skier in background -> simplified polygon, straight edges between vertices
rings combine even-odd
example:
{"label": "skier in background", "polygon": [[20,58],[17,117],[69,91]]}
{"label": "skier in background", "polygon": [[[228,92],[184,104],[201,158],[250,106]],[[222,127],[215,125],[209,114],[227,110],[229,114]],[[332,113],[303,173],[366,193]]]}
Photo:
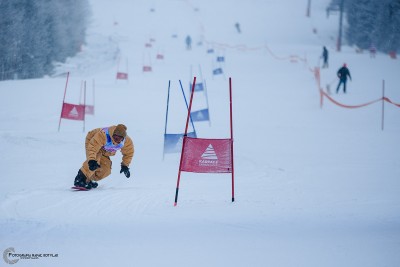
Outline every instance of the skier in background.
{"label": "skier in background", "polygon": [[376,52],[377,50],[375,46],[373,45],[375,44],[371,44],[371,46],[369,48],[370,56],[371,58],[375,58]]}
{"label": "skier in background", "polygon": [[323,47],[323,54],[322,52],[323,63],[322,68],[327,68],[329,67],[328,60],[328,54],[329,54],[327,49],[324,45]]}
{"label": "skier in background", "polygon": [[130,176],[129,166],[134,154],[134,146],[132,140],[126,133],[127,127],[121,123],[116,126],[112,126],[103,128],[97,128],[89,132],[86,137],[85,143],[86,155],[86,159],[79,171],[74,181],[74,186],[89,189],[96,188],[98,185],[97,181],[104,179],[111,174],[111,169],[112,163],[109,157],[115,155],[116,151],[120,150],[122,154],[121,168],[120,173],[124,173],[128,179]]}
{"label": "skier in background", "polygon": [[237,21],[235,24],[235,27],[238,33],[241,33],[240,25]]}
{"label": "skier in background", "polygon": [[336,93],[340,92],[339,91],[340,85],[343,84],[343,92],[346,93],[346,87],[347,77],[349,77],[351,81],[351,78],[352,80],[348,67],[347,69],[347,64],[343,64],[343,66],[337,71],[337,75],[340,80],[336,90]]}
{"label": "skier in background", "polygon": [[187,35],[186,39],[185,40],[186,44],[186,48],[187,50],[191,50],[191,46],[192,40],[190,36],[191,35]]}

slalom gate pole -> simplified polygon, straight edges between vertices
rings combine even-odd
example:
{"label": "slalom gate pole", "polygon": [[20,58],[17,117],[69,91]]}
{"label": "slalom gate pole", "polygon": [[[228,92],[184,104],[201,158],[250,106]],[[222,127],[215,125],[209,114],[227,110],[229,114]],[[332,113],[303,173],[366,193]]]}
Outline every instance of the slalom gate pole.
{"label": "slalom gate pole", "polygon": [[[189,109],[186,97],[184,91],[184,90],[180,79],[179,81],[181,89],[185,102],[187,109]],[[194,124],[190,113],[190,121],[193,128],[194,133],[196,134],[196,132]]]}
{"label": "slalom gate pole", "polygon": [[233,154],[234,156],[233,149],[233,128],[232,109],[232,86],[231,77],[229,77],[229,83],[230,101],[230,125],[231,143],[231,152],[232,170],[232,202],[236,201],[235,200],[234,193],[234,159]]}
{"label": "slalom gate pole", "polygon": [[92,83],[92,88],[93,102],[93,115],[95,115],[95,81],[93,78]]}
{"label": "slalom gate pole", "polygon": [[384,102],[385,94],[385,80],[383,80],[382,83],[382,112],[381,127],[382,132],[384,129],[384,104],[385,100]]}
{"label": "slalom gate pole", "polygon": [[190,115],[193,97],[196,79],[196,77],[194,77],[194,82],[193,80],[191,95],[187,118],[186,123],[185,131],[183,139],[181,154],[180,161],[178,176],[176,190],[174,206],[177,206],[178,195],[179,191],[180,177],[181,173],[181,169],[183,158],[185,144],[186,140],[188,124]]}
{"label": "slalom gate pole", "polygon": [[207,108],[209,116],[209,126],[211,126],[210,113],[209,104],[208,99],[207,88],[205,80],[203,80],[204,86],[204,92],[206,99]]}
{"label": "slalom gate pole", "polygon": [[64,93],[62,107],[59,121],[58,132],[60,131],[61,119],[63,111],[64,105],[66,94],[68,84],[69,76],[70,73],[68,71],[67,76],[66,83]]}
{"label": "slalom gate pole", "polygon": [[83,132],[85,132],[85,127],[86,111],[86,79],[84,82],[84,101],[83,106],[84,104],[83,119]]}
{"label": "slalom gate pole", "polygon": [[127,77],[127,81],[129,84],[129,70],[128,57],[126,60],[126,65]]}
{"label": "slalom gate pole", "polygon": [[[165,143],[165,137],[167,130],[168,113],[169,111],[169,103],[170,89],[170,85],[171,81],[169,79],[168,86],[168,91],[167,100],[166,111],[165,126],[164,137],[164,141]],[[164,143],[163,153],[163,159],[164,161],[165,149],[165,145]]]}
{"label": "slalom gate pole", "polygon": [[83,84],[84,82],[85,81],[81,80],[80,89],[79,104],[81,104],[82,96],[83,88]]}

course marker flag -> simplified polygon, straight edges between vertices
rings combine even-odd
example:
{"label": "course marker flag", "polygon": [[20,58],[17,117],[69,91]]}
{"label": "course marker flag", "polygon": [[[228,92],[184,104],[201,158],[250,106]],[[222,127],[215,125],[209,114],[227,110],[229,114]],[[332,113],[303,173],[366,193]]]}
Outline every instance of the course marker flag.
{"label": "course marker flag", "polygon": [[229,78],[230,108],[230,139],[208,139],[188,137],[187,135],[187,131],[192,104],[196,80],[195,76],[192,86],[191,95],[187,118],[186,123],[185,132],[183,136],[183,142],[179,168],[175,196],[174,206],[177,206],[178,197],[181,173],[182,171],[200,173],[232,173],[232,202],[234,202],[234,171],[233,148],[232,104],[232,93],[231,78]]}

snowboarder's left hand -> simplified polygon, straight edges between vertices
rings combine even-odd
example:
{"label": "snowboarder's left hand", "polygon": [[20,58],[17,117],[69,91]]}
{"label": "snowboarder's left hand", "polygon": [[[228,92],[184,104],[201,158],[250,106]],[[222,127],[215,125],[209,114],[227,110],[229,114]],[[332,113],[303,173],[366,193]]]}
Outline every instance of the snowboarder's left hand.
{"label": "snowboarder's left hand", "polygon": [[124,165],[121,165],[121,168],[120,173],[121,173],[123,172],[128,179],[130,176],[130,172],[128,167]]}

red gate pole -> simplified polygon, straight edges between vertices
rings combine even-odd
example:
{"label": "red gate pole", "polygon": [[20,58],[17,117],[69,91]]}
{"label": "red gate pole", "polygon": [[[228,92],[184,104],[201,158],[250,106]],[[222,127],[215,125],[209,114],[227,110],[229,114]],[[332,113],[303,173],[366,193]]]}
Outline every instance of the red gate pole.
{"label": "red gate pole", "polygon": [[83,132],[85,132],[85,127],[86,111],[86,79],[84,82],[84,102],[83,106],[84,104],[83,115]]}
{"label": "red gate pole", "polygon": [[93,100],[93,115],[95,115],[95,81],[93,78],[92,82],[92,86],[93,86],[92,90]]}
{"label": "red gate pole", "polygon": [[196,81],[196,77],[194,77],[194,82],[193,80],[191,95],[187,118],[186,122],[185,131],[183,138],[181,154],[180,161],[178,176],[176,190],[174,206],[177,206],[178,195],[179,191],[180,177],[181,173],[181,169],[183,158],[184,150],[187,134],[188,125],[191,111],[192,103],[194,92],[195,85]]}
{"label": "red gate pole", "polygon": [[232,89],[231,76],[229,79],[230,103],[230,125],[231,143],[231,152],[232,170],[232,201],[233,203],[235,199],[234,196],[234,161],[233,154],[234,156],[233,149],[233,129],[232,110]]}
{"label": "red gate pole", "polygon": [[63,111],[64,105],[66,94],[67,88],[69,77],[69,73],[68,71],[67,76],[66,83],[64,93],[62,107],[59,121],[58,132],[60,131],[61,120]]}
{"label": "red gate pole", "polygon": [[385,80],[383,80],[382,83],[382,113],[381,128],[382,132],[384,129],[384,105],[385,99],[384,101],[385,95]]}

